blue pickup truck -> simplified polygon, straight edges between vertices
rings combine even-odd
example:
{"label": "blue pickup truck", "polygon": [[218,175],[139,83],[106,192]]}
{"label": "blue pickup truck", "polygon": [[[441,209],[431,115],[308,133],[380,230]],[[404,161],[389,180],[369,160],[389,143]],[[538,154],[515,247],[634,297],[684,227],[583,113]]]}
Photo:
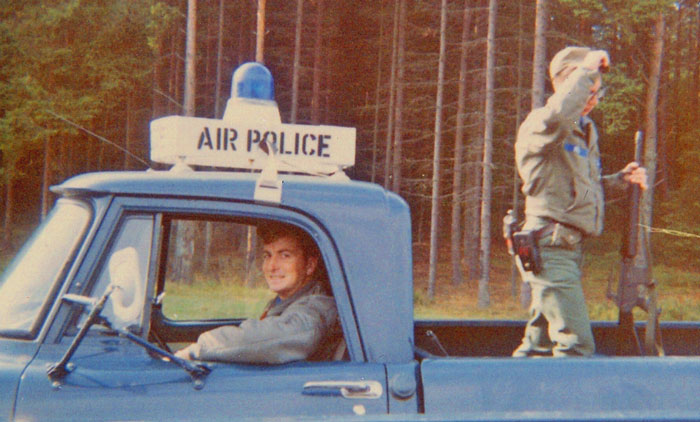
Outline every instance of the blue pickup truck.
{"label": "blue pickup truck", "polygon": [[[192,153],[225,154],[244,151],[253,154],[240,163],[262,162],[257,171],[195,171],[190,155],[162,148],[157,159],[174,164],[171,170],[85,174],[70,179],[52,189],[59,197],[54,208],[0,279],[0,421],[89,420],[384,420],[391,421],[700,420],[700,324],[691,323],[661,323],[666,357],[617,356],[616,323],[593,323],[599,354],[589,359],[516,359],[508,357],[522,337],[524,321],[414,321],[413,309],[412,246],[409,207],[400,197],[374,184],[349,180],[342,171],[313,175],[295,174],[313,156],[322,157],[324,169],[348,166],[347,155],[334,142],[355,134],[340,128],[281,125],[273,114],[256,129],[233,115],[225,123],[185,117],[153,124],[151,137],[167,139],[191,132]],[[255,265],[256,226],[272,220],[292,224],[308,232],[319,247],[339,313],[346,350],[331,361],[260,365],[185,361],[172,353],[213,327],[239,324],[243,318],[256,317],[267,297]],[[269,99],[242,99],[254,108],[269,106]]]}

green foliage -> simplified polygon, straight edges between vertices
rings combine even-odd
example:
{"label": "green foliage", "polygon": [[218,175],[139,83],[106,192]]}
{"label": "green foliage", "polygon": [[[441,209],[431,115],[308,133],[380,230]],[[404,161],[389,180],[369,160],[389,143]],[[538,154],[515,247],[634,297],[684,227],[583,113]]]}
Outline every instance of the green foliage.
{"label": "green foliage", "polygon": [[630,75],[627,65],[623,63],[614,67],[610,73],[604,76],[604,83],[607,88],[606,95],[594,111],[594,116],[602,116],[602,119],[596,119],[600,123],[600,128],[604,130],[606,137],[616,138],[627,137],[637,129],[639,116],[639,109],[644,91],[644,85],[641,75],[637,74]]}
{"label": "green foliage", "polygon": [[[16,179],[25,175],[25,169],[17,167],[18,161],[40,149],[47,140],[60,140],[61,144],[76,144],[84,137],[76,129],[57,119],[55,113],[79,125],[89,128],[124,112],[129,97],[140,98],[148,102],[151,96],[143,97],[142,92],[148,93],[154,52],[148,45],[148,37],[161,26],[156,21],[161,15],[151,16],[151,8],[166,10],[153,0],[85,1],[75,0],[47,1],[10,2],[0,7],[0,13],[14,17],[0,21],[0,130],[0,148],[3,154],[3,177]],[[114,150],[108,152],[122,156]]]}
{"label": "green foliage", "polygon": [[171,30],[176,19],[180,16],[177,9],[162,2],[157,2],[151,5],[150,10],[150,17],[146,26],[149,35],[148,38],[148,46],[154,51],[158,51],[162,48],[161,43],[167,33]]}
{"label": "green foliage", "polygon": [[583,19],[587,21],[596,20],[604,13],[604,5],[598,0],[559,0],[560,3],[568,7],[572,11],[574,16],[578,19]]}

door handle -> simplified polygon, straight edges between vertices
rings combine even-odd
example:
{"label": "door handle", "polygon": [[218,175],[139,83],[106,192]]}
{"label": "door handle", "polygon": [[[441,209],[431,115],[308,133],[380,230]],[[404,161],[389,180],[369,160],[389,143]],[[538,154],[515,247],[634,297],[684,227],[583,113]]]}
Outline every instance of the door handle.
{"label": "door handle", "polygon": [[383,393],[383,389],[382,384],[377,381],[311,381],[304,384],[302,394],[309,395],[320,395],[341,396],[350,399],[377,399],[381,397]]}

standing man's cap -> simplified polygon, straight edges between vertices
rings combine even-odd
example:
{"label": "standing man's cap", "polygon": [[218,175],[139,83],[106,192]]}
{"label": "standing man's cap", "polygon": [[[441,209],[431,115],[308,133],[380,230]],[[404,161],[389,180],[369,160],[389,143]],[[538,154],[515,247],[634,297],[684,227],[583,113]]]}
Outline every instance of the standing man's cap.
{"label": "standing man's cap", "polygon": [[569,68],[578,66],[592,49],[585,47],[579,47],[571,46],[565,48],[557,53],[550,62],[549,70],[550,78],[554,79],[556,75]]}

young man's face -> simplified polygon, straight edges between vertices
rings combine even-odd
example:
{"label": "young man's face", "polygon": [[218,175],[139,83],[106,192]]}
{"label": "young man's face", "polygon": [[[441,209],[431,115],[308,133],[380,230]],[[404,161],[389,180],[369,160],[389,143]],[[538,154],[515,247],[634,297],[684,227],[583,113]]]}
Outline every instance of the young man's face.
{"label": "young man's face", "polygon": [[300,243],[296,238],[288,236],[283,236],[263,246],[263,262],[262,267],[265,278],[269,288],[283,299],[288,298],[298,291],[308,282],[316,267],[317,263],[317,258],[313,257],[306,257]]}

